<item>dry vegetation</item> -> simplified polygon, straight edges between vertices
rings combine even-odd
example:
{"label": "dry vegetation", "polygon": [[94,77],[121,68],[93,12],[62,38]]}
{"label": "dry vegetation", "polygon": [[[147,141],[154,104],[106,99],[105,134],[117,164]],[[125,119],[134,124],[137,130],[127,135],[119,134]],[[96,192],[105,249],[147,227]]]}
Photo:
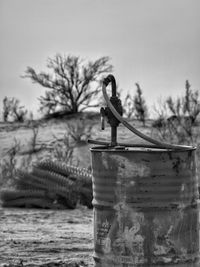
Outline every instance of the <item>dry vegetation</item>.
{"label": "dry vegetation", "polygon": [[[4,189],[11,186],[16,189],[22,179],[29,181],[31,177],[35,179],[44,179],[51,180],[51,177],[47,177],[47,171],[54,172],[55,176],[61,175],[57,169],[51,170],[51,165],[62,164],[63,168],[68,169],[62,175],[68,177],[72,180],[77,178],[77,172],[82,179],[84,176],[80,174],[83,173],[90,175],[90,171],[86,169],[91,169],[90,164],[89,148],[87,144],[87,140],[92,133],[92,129],[94,125],[94,120],[81,117],[76,118],[78,119],[71,119],[66,123],[62,119],[60,122],[50,121],[45,125],[44,122],[40,124],[32,122],[25,128],[21,126],[18,130],[13,131],[9,131],[9,137],[3,144],[1,164],[1,175],[0,179],[1,185]],[[48,162],[50,168],[46,167],[46,172],[38,173],[38,170],[42,168],[41,161]],[[80,199],[80,195],[76,194],[75,204],[71,206],[66,203],[66,207],[73,207],[75,208],[77,201],[84,203],[83,199]],[[74,185],[77,189],[84,191],[84,188],[80,189],[78,179]],[[59,178],[54,178],[55,185],[60,186]],[[88,193],[91,202],[91,182],[88,189]],[[71,188],[68,183],[65,188],[69,193]],[[5,202],[6,196],[6,192],[5,189],[2,198]],[[28,189],[34,190],[39,187],[36,185]],[[79,170],[74,172],[68,166],[73,166],[74,170]],[[91,203],[86,203],[87,207],[91,207]],[[14,141],[10,148],[8,144]],[[47,185],[42,189],[46,190]],[[78,192],[83,196],[83,192]],[[25,188],[17,188],[20,190]],[[4,135],[2,130],[1,134]],[[56,184],[56,179],[58,180]],[[54,201],[58,199],[55,198]]]}
{"label": "dry vegetation", "polygon": [[[3,123],[0,126],[0,133],[2,140],[0,168],[1,166],[0,179],[1,188],[5,189],[11,186],[14,190],[17,186],[17,182],[20,177],[34,174],[33,166],[37,166],[39,162],[47,160],[50,162],[57,162],[76,167],[88,170],[88,174],[91,170],[90,159],[90,147],[87,143],[87,139],[90,138],[101,140],[110,140],[110,129],[108,126],[103,133],[100,129],[100,119],[98,115],[90,115],[82,113],[76,116],[72,116],[67,119],[52,119],[48,121],[30,121],[22,124],[18,123],[7,124]],[[200,151],[199,147],[200,143],[200,128],[198,119],[193,123],[182,115],[171,119],[167,118],[166,106],[162,105],[161,112],[156,120],[146,120],[145,127],[142,122],[130,120],[139,130],[158,139],[173,143],[192,145],[197,146],[197,165],[199,170],[200,164]],[[141,141],[124,127],[120,125],[118,132],[118,140],[127,143],[137,143]]]}

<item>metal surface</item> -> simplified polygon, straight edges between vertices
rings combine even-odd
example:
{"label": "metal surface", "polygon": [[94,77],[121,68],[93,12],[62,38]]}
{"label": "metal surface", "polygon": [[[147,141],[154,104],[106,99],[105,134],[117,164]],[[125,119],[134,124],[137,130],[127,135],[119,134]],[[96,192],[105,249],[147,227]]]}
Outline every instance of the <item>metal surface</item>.
{"label": "metal surface", "polygon": [[94,236],[95,249],[94,256],[96,267],[106,267],[165,266],[175,266],[184,267],[200,266],[197,262],[199,257],[199,235],[198,222],[199,218],[198,207],[198,190],[195,161],[195,149],[176,150],[149,148],[138,148],[108,149],[108,147],[96,147],[91,149],[93,174]]}
{"label": "metal surface", "polygon": [[[109,98],[106,91],[106,87],[111,80],[112,84],[113,87],[113,79],[115,83],[116,83],[113,75],[108,75],[108,77],[104,79],[102,87],[102,92],[107,105],[107,108],[111,114],[111,117],[116,119],[115,120],[119,123],[117,125],[121,122],[124,126],[136,135],[145,140],[157,146],[164,148],[181,150],[185,150],[187,147],[187,146],[171,144],[159,141],[150,137],[138,130],[126,121],[121,115],[116,104],[112,102],[112,97],[110,100]],[[111,142],[112,147],[113,146],[113,142]],[[111,128],[111,132],[112,134],[112,130]],[[95,142],[96,141],[92,142],[95,143]],[[112,129],[112,124],[111,127]]]}
{"label": "metal surface", "polygon": [[[101,119],[101,127],[103,131],[104,129],[104,119],[107,118],[107,120],[111,127],[111,146],[116,146],[117,144],[117,128],[120,122],[113,113],[108,106],[104,108],[103,107],[100,109]],[[121,100],[117,97],[116,88],[116,82],[114,76],[110,74],[103,80],[103,86],[105,86],[105,87],[110,83],[111,83],[112,93],[112,95],[109,101],[110,101],[112,105],[115,109],[118,114],[122,116],[123,110],[121,103]]]}

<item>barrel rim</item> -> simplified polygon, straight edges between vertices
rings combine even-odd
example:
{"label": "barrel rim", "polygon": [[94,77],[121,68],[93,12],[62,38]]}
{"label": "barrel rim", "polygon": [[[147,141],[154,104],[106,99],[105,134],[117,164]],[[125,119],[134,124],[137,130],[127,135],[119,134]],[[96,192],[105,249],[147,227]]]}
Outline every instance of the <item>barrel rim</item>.
{"label": "barrel rim", "polygon": [[[130,146],[119,146],[115,147],[107,146],[100,145],[102,146],[95,146],[91,148],[90,149],[91,152],[111,152],[115,153],[122,152],[129,153],[127,152],[139,153],[137,152],[147,153],[151,152],[152,153],[160,153],[179,152],[183,152],[194,151],[198,148],[194,146],[184,146],[184,148],[180,149],[174,149],[168,148],[154,147],[146,145],[142,146],[134,145],[130,147]],[[180,147],[182,147],[181,145]]]}

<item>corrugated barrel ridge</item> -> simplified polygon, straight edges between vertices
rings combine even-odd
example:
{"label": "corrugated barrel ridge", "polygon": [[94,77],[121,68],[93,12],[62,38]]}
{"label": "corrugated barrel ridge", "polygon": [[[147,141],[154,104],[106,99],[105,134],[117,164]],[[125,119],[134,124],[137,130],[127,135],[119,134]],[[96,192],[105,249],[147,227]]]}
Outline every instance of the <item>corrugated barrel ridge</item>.
{"label": "corrugated barrel ridge", "polygon": [[104,154],[99,154],[96,159],[95,167],[93,169],[93,174],[94,204],[97,202],[107,203],[108,206],[118,201],[119,194],[123,195],[128,203],[131,205],[139,207],[167,207],[189,205],[198,199],[198,186],[195,176],[195,166],[190,156],[190,151],[183,156],[181,152],[173,154],[172,152],[166,153],[155,153],[150,155],[147,153],[132,154],[128,153],[121,154],[118,151],[118,154],[110,152],[108,156],[104,159]]}
{"label": "corrugated barrel ridge", "polygon": [[105,148],[96,147],[91,149],[92,155],[93,183],[94,227],[94,241],[95,249],[94,253],[95,267],[156,266],[199,267],[199,219],[198,202],[199,204],[198,184],[196,175],[195,156],[195,152],[193,148],[184,151],[161,149],[140,148],[136,149]]}

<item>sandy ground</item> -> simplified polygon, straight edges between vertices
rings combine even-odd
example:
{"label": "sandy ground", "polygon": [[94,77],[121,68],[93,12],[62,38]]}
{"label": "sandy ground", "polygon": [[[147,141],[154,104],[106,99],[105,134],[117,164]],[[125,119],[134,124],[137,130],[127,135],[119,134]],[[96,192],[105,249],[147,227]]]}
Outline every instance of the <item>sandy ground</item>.
{"label": "sandy ground", "polygon": [[14,209],[0,208],[0,266],[8,265],[13,266],[18,265],[22,259],[23,265],[20,266],[40,266],[46,263],[78,263],[78,266],[93,266],[93,260],[92,256],[93,248],[93,239],[92,212],[93,211],[81,206],[74,210],[64,210],[60,211],[54,210],[24,209]]}

